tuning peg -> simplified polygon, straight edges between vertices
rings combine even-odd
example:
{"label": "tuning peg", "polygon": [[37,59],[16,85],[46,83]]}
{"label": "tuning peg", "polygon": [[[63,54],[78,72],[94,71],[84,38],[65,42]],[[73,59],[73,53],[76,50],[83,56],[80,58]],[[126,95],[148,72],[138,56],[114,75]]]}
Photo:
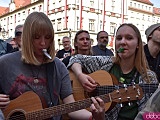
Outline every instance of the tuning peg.
{"label": "tuning peg", "polygon": [[127,97],[128,101],[129,101],[128,104],[130,106],[131,106],[130,99],[130,97]]}
{"label": "tuning peg", "polygon": [[118,89],[116,90],[117,94],[119,94],[119,90]]}
{"label": "tuning peg", "polygon": [[136,87],[135,85],[137,84],[134,82],[132,82],[133,89],[137,88]]}
{"label": "tuning peg", "polygon": [[115,88],[116,91],[119,95],[119,86],[116,85]]}
{"label": "tuning peg", "polygon": [[127,86],[127,84],[123,84],[124,88],[128,87]]}
{"label": "tuning peg", "polygon": [[139,100],[139,96],[137,94],[136,96],[137,100]]}
{"label": "tuning peg", "polygon": [[123,104],[121,102],[120,105],[121,109],[123,106]]}
{"label": "tuning peg", "polygon": [[132,103],[128,102],[128,106],[131,106],[131,104]]}
{"label": "tuning peg", "polygon": [[115,88],[116,90],[119,89],[119,85],[115,85]]}
{"label": "tuning peg", "polygon": [[123,105],[121,101],[121,98],[117,98],[119,99],[119,103],[120,107],[123,107]]}
{"label": "tuning peg", "polygon": [[127,92],[128,88],[127,90],[127,84],[123,84],[124,87]]}

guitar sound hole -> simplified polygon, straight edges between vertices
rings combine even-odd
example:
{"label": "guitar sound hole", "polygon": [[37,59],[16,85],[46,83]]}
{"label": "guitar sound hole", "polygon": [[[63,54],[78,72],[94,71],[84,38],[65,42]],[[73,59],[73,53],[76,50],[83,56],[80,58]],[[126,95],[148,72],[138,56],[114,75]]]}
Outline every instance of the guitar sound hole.
{"label": "guitar sound hole", "polygon": [[21,112],[13,112],[15,113],[11,114],[8,120],[26,120],[25,115]]}

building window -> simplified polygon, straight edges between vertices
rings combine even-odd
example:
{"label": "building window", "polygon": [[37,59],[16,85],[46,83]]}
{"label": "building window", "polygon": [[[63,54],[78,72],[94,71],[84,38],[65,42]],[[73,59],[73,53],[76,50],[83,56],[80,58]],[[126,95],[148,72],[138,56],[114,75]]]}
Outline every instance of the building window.
{"label": "building window", "polygon": [[155,17],[153,17],[153,24],[155,21]]}
{"label": "building window", "polygon": [[90,0],[90,3],[91,7],[94,7],[94,0]]}
{"label": "building window", "polygon": [[142,31],[144,31],[144,24],[142,24]]}
{"label": "building window", "polygon": [[63,29],[67,29],[68,25],[67,27],[68,23],[68,16],[65,17],[67,18],[63,17],[63,22],[64,20],[63,25]]}
{"label": "building window", "polygon": [[158,17],[157,22],[158,24],[160,22]]}
{"label": "building window", "polygon": [[62,27],[61,18],[59,19],[57,19],[57,31],[61,31]]}
{"label": "building window", "polygon": [[116,24],[117,23],[110,22],[110,34],[114,35],[115,34]]}
{"label": "building window", "polygon": [[149,7],[149,12],[151,9],[151,7]]}
{"label": "building window", "polygon": [[142,19],[143,21],[144,19],[144,13]]}
{"label": "building window", "polygon": [[55,20],[51,20],[53,27],[55,27]]}
{"label": "building window", "polygon": [[39,6],[39,11],[43,10],[42,9],[42,5]]}
{"label": "building window", "polygon": [[100,30],[102,30],[102,20],[100,20]]}
{"label": "building window", "polygon": [[139,14],[138,12],[137,14],[137,19],[139,20],[140,19]]}
{"label": "building window", "polygon": [[79,0],[77,0],[76,3],[79,3]]}
{"label": "building window", "polygon": [[112,7],[111,5],[112,11],[114,11],[115,7],[115,0],[112,0]]}
{"label": "building window", "polygon": [[130,6],[132,7],[132,2],[130,2]]}
{"label": "building window", "polygon": [[137,23],[136,27],[137,25],[137,28],[139,28],[139,24]]}
{"label": "building window", "polygon": [[95,31],[95,20],[93,19],[89,19],[89,31]]}
{"label": "building window", "polygon": [[32,8],[33,12],[35,11],[35,7]]}
{"label": "building window", "polygon": [[150,16],[148,16],[148,21],[150,21]]}
{"label": "building window", "polygon": [[79,17],[77,17],[77,30],[81,29],[80,28],[80,24]]}
{"label": "building window", "polygon": [[28,14],[30,14],[30,8],[28,11]]}

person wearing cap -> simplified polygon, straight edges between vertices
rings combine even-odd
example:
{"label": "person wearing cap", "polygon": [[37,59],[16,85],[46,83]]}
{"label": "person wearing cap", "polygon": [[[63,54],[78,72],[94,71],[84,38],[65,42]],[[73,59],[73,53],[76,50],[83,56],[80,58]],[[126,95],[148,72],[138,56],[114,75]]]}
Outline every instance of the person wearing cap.
{"label": "person wearing cap", "polygon": [[19,47],[15,48],[14,48],[13,52],[18,51],[19,51],[19,50],[21,47],[21,36],[23,29],[23,24],[19,24],[21,25],[17,25],[15,28],[15,36],[13,40],[17,45]]}
{"label": "person wearing cap", "polygon": [[157,75],[157,77],[160,83],[160,23],[156,23],[158,24],[154,24],[150,26],[150,27],[146,29],[145,33],[147,38],[147,43],[148,44],[144,45],[144,49],[145,53],[150,69],[156,73]]}

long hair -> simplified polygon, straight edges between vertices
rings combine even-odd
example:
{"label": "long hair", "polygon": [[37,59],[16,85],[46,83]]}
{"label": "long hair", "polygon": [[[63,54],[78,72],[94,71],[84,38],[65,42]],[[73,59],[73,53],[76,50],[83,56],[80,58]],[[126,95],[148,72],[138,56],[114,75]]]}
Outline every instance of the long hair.
{"label": "long hair", "polygon": [[47,33],[51,34],[51,43],[48,49],[47,50],[50,55],[52,58],[52,60],[47,59],[43,62],[46,63],[53,61],[53,60],[55,56],[55,52],[54,37],[54,30],[52,24],[50,20],[44,13],[40,12],[33,12],[26,18],[23,29],[22,36],[22,60],[27,63],[37,65],[41,64],[36,58],[34,54],[34,48],[33,44],[34,36],[37,34],[42,34]]}
{"label": "long hair", "polygon": [[[74,39],[74,43],[75,53],[74,52],[75,55],[78,54],[78,47],[76,45],[78,37],[79,34],[84,33],[90,34],[89,33],[89,32],[85,30],[79,30],[76,34]],[[90,48],[90,53],[88,54],[92,55],[92,52]]]}
{"label": "long hair", "polygon": [[[121,25],[120,25],[117,30],[116,35],[118,31],[121,27],[126,26],[128,26],[132,28],[135,32],[137,36],[138,42],[138,48],[136,49],[135,56],[135,60],[134,65],[137,70],[144,78],[147,82],[150,82],[149,77],[147,74],[147,69],[149,69],[148,65],[144,51],[143,44],[140,32],[138,28],[134,25],[129,23],[125,23]],[[115,63],[120,64],[120,58],[117,52],[116,53],[116,58]],[[116,40],[115,41],[116,43]]]}

